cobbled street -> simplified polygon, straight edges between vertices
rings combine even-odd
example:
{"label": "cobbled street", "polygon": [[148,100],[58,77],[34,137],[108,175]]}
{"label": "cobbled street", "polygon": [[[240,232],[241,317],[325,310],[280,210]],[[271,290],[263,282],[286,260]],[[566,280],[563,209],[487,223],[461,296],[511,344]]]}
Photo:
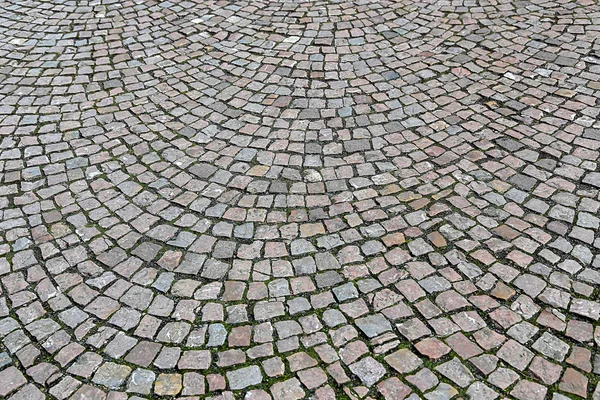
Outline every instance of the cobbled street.
{"label": "cobbled street", "polygon": [[0,398],[12,400],[240,399],[251,400],[450,400],[600,400],[600,5],[597,0],[314,0],[197,1],[103,0],[0,0]]}

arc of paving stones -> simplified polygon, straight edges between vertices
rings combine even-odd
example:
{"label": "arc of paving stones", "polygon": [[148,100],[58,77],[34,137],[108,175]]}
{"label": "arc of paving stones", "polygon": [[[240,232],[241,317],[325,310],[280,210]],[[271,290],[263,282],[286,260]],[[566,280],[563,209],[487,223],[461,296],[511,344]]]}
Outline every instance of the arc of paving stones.
{"label": "arc of paving stones", "polygon": [[2,203],[0,281],[0,381],[7,382],[0,395],[12,398],[240,397],[246,391],[253,398],[501,398],[534,399],[596,396],[596,370],[598,254],[598,59],[598,6],[592,2],[452,3],[436,2],[46,2],[3,2],[0,54]]}

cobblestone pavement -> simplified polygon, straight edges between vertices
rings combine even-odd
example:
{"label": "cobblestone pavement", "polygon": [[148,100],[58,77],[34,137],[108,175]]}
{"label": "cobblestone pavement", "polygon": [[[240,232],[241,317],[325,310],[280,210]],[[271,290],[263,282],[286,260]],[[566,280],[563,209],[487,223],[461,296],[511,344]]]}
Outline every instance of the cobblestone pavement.
{"label": "cobblestone pavement", "polygon": [[0,398],[14,399],[298,399],[501,399],[536,400],[599,399],[600,291],[600,4],[593,0],[261,1],[0,0]]}

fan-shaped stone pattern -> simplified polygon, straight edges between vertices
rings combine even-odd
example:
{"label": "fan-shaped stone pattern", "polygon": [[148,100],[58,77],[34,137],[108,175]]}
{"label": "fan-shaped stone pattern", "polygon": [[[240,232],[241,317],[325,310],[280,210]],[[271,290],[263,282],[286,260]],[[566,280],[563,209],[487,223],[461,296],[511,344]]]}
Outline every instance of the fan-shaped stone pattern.
{"label": "fan-shaped stone pattern", "polygon": [[384,398],[388,399],[499,398],[535,399],[600,396],[596,387],[599,305],[596,286],[600,283],[599,154],[600,8],[592,1],[543,2],[263,1],[0,1],[0,238],[0,383],[0,398],[232,398],[281,399]]}

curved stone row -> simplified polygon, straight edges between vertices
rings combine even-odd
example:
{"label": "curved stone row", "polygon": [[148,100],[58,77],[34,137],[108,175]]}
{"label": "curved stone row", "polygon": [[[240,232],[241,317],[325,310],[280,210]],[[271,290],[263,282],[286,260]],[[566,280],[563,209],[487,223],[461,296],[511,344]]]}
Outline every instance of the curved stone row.
{"label": "curved stone row", "polygon": [[591,1],[455,2],[428,1],[119,2],[101,1],[3,1],[0,31],[0,297],[0,382],[9,382],[0,392],[6,398],[229,398],[284,399],[375,398],[398,399],[479,398],[555,399],[597,396],[597,321],[600,317],[596,285],[600,282],[598,85],[600,68],[599,7]]}

